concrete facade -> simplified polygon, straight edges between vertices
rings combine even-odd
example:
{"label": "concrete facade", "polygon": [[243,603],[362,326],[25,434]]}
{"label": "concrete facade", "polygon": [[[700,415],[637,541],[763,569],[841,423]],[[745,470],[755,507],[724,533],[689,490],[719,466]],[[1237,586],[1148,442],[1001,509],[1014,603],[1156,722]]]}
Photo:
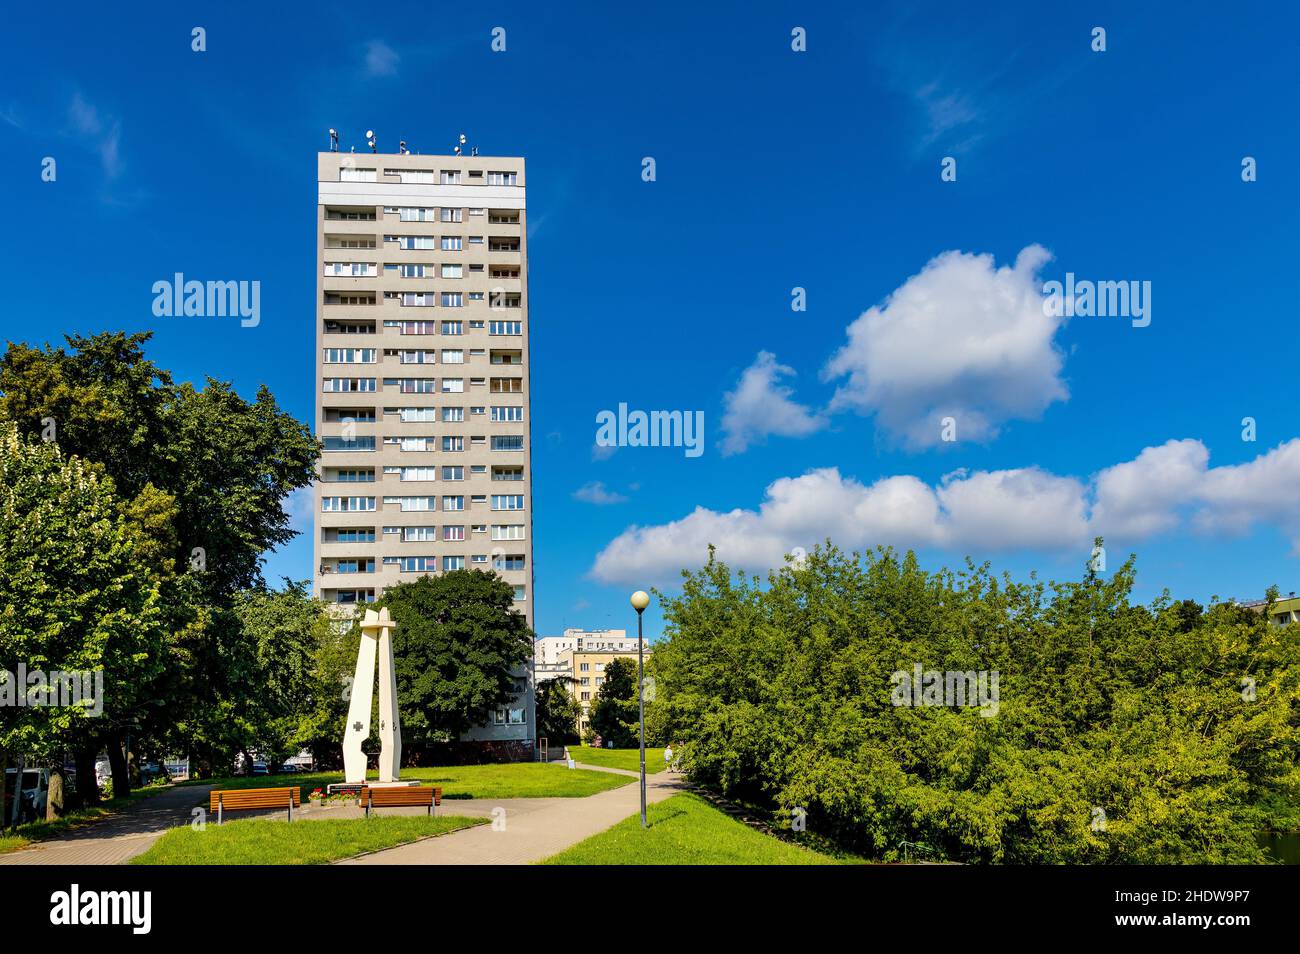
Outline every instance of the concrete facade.
{"label": "concrete facade", "polygon": [[[494,570],[515,588],[515,608],[533,625],[532,520],[525,164],[522,158],[325,152],[317,155],[316,431],[325,443],[315,490],[314,577],[316,594],[347,616],[398,582],[457,569]],[[520,668],[517,699],[464,737],[470,740],[522,742],[535,738],[531,665]]]}

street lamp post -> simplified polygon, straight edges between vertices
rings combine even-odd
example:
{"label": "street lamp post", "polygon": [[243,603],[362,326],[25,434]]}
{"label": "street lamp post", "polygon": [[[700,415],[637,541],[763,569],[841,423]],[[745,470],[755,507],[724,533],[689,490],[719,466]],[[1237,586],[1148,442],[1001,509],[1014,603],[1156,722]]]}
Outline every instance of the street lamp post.
{"label": "street lamp post", "polygon": [[643,613],[650,601],[649,595],[643,591],[637,591],[631,596],[630,603],[637,612],[638,628],[638,692],[639,714],[640,778],[640,810],[642,829],[647,828],[646,807],[645,735],[644,726],[645,713],[644,702],[643,653]]}

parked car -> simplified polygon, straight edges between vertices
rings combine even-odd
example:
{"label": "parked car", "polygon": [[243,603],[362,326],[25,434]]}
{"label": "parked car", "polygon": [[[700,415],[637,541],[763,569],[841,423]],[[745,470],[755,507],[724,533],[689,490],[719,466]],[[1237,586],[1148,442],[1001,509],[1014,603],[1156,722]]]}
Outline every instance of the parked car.
{"label": "parked car", "polygon": [[252,775],[265,775],[269,774],[267,763],[263,761],[254,761],[252,769]]}
{"label": "parked car", "polygon": [[15,794],[19,799],[18,817],[20,821],[27,821],[43,818],[45,814],[49,788],[50,772],[48,768],[25,768],[22,773],[21,786],[16,784],[18,769],[14,767],[6,769],[6,793],[3,818],[7,821],[13,818],[13,807]]}

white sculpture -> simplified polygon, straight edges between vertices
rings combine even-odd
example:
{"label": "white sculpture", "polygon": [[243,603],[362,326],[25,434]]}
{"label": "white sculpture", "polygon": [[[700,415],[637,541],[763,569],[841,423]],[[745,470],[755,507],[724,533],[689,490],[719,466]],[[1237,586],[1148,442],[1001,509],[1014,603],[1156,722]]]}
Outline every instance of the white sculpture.
{"label": "white sculpture", "polygon": [[362,632],[349,707],[348,719],[343,746],[346,783],[365,782],[366,758],[361,744],[369,735],[376,655],[379,669],[379,707],[381,751],[379,762],[379,782],[398,782],[401,756],[401,739],[391,635],[396,626],[386,606],[377,613],[373,610],[367,610],[361,624]]}

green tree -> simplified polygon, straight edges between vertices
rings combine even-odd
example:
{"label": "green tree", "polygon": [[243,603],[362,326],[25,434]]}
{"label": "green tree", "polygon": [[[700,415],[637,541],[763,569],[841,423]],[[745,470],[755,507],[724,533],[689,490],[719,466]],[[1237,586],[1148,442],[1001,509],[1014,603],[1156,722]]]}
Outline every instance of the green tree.
{"label": "green tree", "polygon": [[533,637],[524,617],[513,609],[513,587],[494,573],[462,569],[389,587],[376,607],[388,606],[397,627],[393,642],[404,738],[432,740],[452,737],[486,721],[491,711],[513,698],[520,668],[533,652]]}
{"label": "green tree", "polygon": [[11,343],[0,363],[0,416],[14,422],[26,440],[53,439],[67,457],[79,457],[111,480],[138,547],[160,585],[160,598],[169,636],[163,668],[139,696],[151,702],[117,723],[104,723],[104,735],[77,751],[79,788],[92,798],[95,745],[106,744],[114,769],[115,792],[128,789],[122,745],[125,735],[205,753],[208,763],[226,759],[231,715],[255,702],[260,687],[248,683],[240,667],[242,635],[232,608],[237,592],[262,587],[261,554],[295,536],[283,506],[290,493],[311,485],[319,446],[306,426],[281,410],[265,387],[249,403],[227,384],[209,379],[203,389],[180,385],[143,355],[150,334],[103,333],[87,337],[67,336],[67,348]]}
{"label": "green tree", "polygon": [[[666,638],[656,644],[657,691],[667,733],[685,742],[685,759],[695,780],[742,800],[768,805],[776,822],[786,824],[796,808],[806,813],[807,830],[873,857],[1016,863],[1218,863],[1263,861],[1254,834],[1268,825],[1294,824],[1300,788],[1300,643],[1258,613],[1230,604],[1173,603],[1166,595],[1147,606],[1130,604],[1134,560],[1105,577],[1088,568],[1079,582],[1048,584],[994,577],[984,565],[926,573],[911,553],[846,554],[829,545],[761,580],[735,573],[712,558],[703,569],[684,575],[682,594],[665,599]],[[926,671],[999,674],[997,706],[899,704],[896,679],[920,664]]]}
{"label": "green tree", "polygon": [[538,738],[547,738],[549,746],[553,748],[559,745],[572,743],[578,740],[577,723],[581,713],[581,707],[572,690],[577,681],[570,677],[558,677],[538,683],[535,690],[537,731]]}
{"label": "green tree", "polygon": [[615,748],[627,748],[639,745],[639,708],[636,693],[636,663],[630,659],[618,657],[606,665],[603,675],[604,681],[597,691],[596,698],[591,706],[589,720],[593,732],[601,736],[602,741],[607,744],[612,741]]}
{"label": "green tree", "polygon": [[316,740],[317,733],[338,727],[320,725],[317,717],[341,691],[337,681],[332,686],[321,666],[321,647],[332,642],[331,624],[324,603],[309,596],[309,583],[285,580],[283,590],[261,589],[246,591],[236,597],[234,608],[245,647],[243,680],[258,688],[233,715],[231,744],[251,759],[253,751],[275,766]]}
{"label": "green tree", "polygon": [[[102,672],[102,695],[89,705],[0,706],[0,774],[12,754],[49,758],[99,735],[103,725],[122,725],[147,699],[150,684],[160,671],[164,634],[157,582],[145,565],[111,483],[79,458],[65,459],[53,443],[26,443],[12,423],[0,423],[0,658],[8,665],[49,672]],[[26,693],[30,701],[52,701],[29,692],[26,685],[13,685],[3,691]]]}

